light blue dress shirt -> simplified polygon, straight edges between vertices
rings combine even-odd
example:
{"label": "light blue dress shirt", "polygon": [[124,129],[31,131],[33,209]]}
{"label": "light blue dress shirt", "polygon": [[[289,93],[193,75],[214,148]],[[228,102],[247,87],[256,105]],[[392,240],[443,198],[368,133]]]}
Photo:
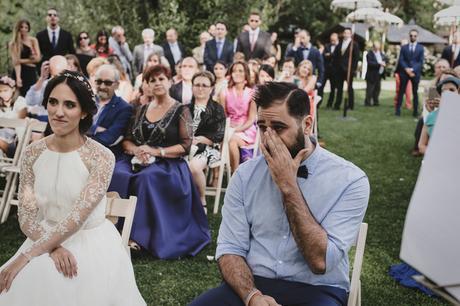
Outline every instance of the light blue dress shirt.
{"label": "light blue dress shirt", "polygon": [[240,165],[232,178],[226,192],[222,213],[223,217],[219,232],[216,256],[218,258],[225,254],[239,255],[245,258],[254,275],[268,278],[307,283],[313,285],[335,286],[349,291],[349,268],[348,251],[356,238],[368,204],[370,188],[366,174],[353,164],[317,145],[313,152],[302,164],[307,166],[309,174],[308,179],[297,177],[297,182],[313,216],[327,233],[326,273],[318,276],[312,272],[299,250],[292,234],[286,214],[283,207],[281,192],[272,179],[263,155],[248,161]]}

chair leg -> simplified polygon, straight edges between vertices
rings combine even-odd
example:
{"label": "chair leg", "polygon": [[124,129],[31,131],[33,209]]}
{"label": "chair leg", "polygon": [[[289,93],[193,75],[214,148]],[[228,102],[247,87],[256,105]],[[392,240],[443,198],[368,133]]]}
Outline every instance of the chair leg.
{"label": "chair leg", "polygon": [[219,167],[219,172],[218,179],[215,196],[214,207],[213,213],[216,214],[218,213],[220,201],[221,192],[222,192],[223,177],[225,169],[224,167],[225,167],[224,163],[220,163],[222,164]]}
{"label": "chair leg", "polygon": [[0,204],[0,218],[1,216],[0,224],[5,222],[2,220],[4,219],[3,215],[5,214],[5,210],[7,210],[9,214],[9,207],[8,210],[7,207],[8,202],[9,192],[11,188],[13,177],[13,173],[7,173],[6,177],[5,188],[3,193],[2,196]]}
{"label": "chair leg", "polygon": [[3,212],[1,216],[0,224],[6,222],[7,218],[8,218],[11,206],[11,202],[16,191],[17,184],[18,178],[18,174],[16,173],[11,173],[12,175],[10,187],[7,195]]}
{"label": "chair leg", "polygon": [[359,279],[359,284],[357,290],[357,295],[356,306],[361,306],[361,282]]}

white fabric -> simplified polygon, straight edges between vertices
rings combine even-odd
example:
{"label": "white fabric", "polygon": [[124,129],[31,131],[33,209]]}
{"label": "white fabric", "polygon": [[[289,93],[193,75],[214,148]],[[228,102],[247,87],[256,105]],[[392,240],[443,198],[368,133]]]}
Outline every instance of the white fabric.
{"label": "white fabric", "polygon": [[57,45],[59,38],[60,28],[58,25],[54,30],[49,27],[47,27],[48,34],[49,38],[49,40],[52,44],[52,38],[53,34],[51,33],[55,32],[56,41],[56,45]]}
{"label": "white fabric", "polygon": [[[376,57],[376,59],[379,64],[383,64],[384,63],[382,57],[382,55],[380,51],[374,51],[374,53]],[[379,74],[382,74],[384,70],[384,67],[382,66],[380,66],[379,70]]]}
{"label": "white fabric", "polygon": [[176,43],[172,43],[174,44],[169,43],[170,48],[175,62],[176,64],[181,58],[181,53],[177,41]]}
{"label": "white fabric", "polygon": [[343,40],[342,45],[341,52],[343,55],[346,51],[346,50],[348,47],[351,41],[351,39],[347,39],[349,40]]}
{"label": "white fabric", "polygon": [[454,56],[454,59],[457,59],[458,56],[460,51],[460,46],[456,44],[455,43],[452,47]]}
{"label": "white fabric", "polygon": [[[106,198],[105,193],[113,171],[114,156],[105,147],[90,139],[78,150],[66,153],[60,153],[49,150],[43,139],[28,147],[21,169],[18,215],[22,230],[28,237],[15,255],[0,270],[21,253],[27,253],[35,256],[15,278],[8,293],[0,295],[0,305],[24,305],[45,306],[56,305],[79,306],[90,305],[123,306],[127,305],[136,306],[146,305],[137,288],[130,259],[122,243],[121,238],[114,225],[105,219]],[[60,244],[74,255],[77,261],[78,275],[72,279],[66,278],[56,270],[54,263],[46,251],[37,256],[34,250],[38,247],[47,250],[50,242],[56,242],[55,236],[66,238]],[[99,196],[104,188],[104,196]]]}
{"label": "white fabric", "polygon": [[182,82],[182,103],[185,104],[190,104],[191,101],[193,96],[192,87],[192,86],[184,82]]}

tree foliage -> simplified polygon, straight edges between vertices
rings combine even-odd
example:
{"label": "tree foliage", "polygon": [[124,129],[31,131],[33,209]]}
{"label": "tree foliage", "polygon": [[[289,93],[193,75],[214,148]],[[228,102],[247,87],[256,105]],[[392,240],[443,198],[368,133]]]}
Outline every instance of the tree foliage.
{"label": "tree foliage", "polygon": [[[330,1],[306,0],[199,0],[139,0],[123,1],[101,0],[78,0],[74,1],[62,0],[0,0],[0,72],[5,72],[8,66],[7,43],[10,39],[16,21],[22,17],[31,21],[32,35],[45,27],[45,11],[50,7],[54,7],[59,10],[61,26],[75,35],[82,30],[88,31],[94,40],[97,31],[103,29],[109,30],[114,26],[120,24],[125,28],[127,37],[131,47],[142,42],[140,33],[144,27],[152,27],[156,32],[156,42],[163,42],[164,34],[169,27],[177,28],[181,40],[189,50],[199,44],[199,34],[207,29],[210,24],[218,20],[224,21],[228,27],[230,37],[236,37],[247,20],[248,13],[254,10],[261,12],[264,29],[280,32],[281,40],[286,43],[292,39],[292,33],[295,28],[305,28],[309,30],[314,38],[326,29],[343,20],[348,11],[341,10],[332,12],[330,8]],[[411,18],[427,29],[432,29],[432,16],[441,7],[433,5],[433,0],[382,0],[384,7],[388,7],[391,12],[399,16],[407,23]]]}

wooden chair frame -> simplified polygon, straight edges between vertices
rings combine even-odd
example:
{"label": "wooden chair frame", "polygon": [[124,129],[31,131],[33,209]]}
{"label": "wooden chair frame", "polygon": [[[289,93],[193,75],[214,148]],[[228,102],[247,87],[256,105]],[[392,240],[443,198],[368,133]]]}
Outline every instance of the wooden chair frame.
{"label": "wooden chair frame", "polygon": [[362,223],[359,231],[355,245],[356,247],[352,273],[349,296],[347,306],[361,306],[361,281],[360,279],[365,248],[368,227],[368,223]]}

